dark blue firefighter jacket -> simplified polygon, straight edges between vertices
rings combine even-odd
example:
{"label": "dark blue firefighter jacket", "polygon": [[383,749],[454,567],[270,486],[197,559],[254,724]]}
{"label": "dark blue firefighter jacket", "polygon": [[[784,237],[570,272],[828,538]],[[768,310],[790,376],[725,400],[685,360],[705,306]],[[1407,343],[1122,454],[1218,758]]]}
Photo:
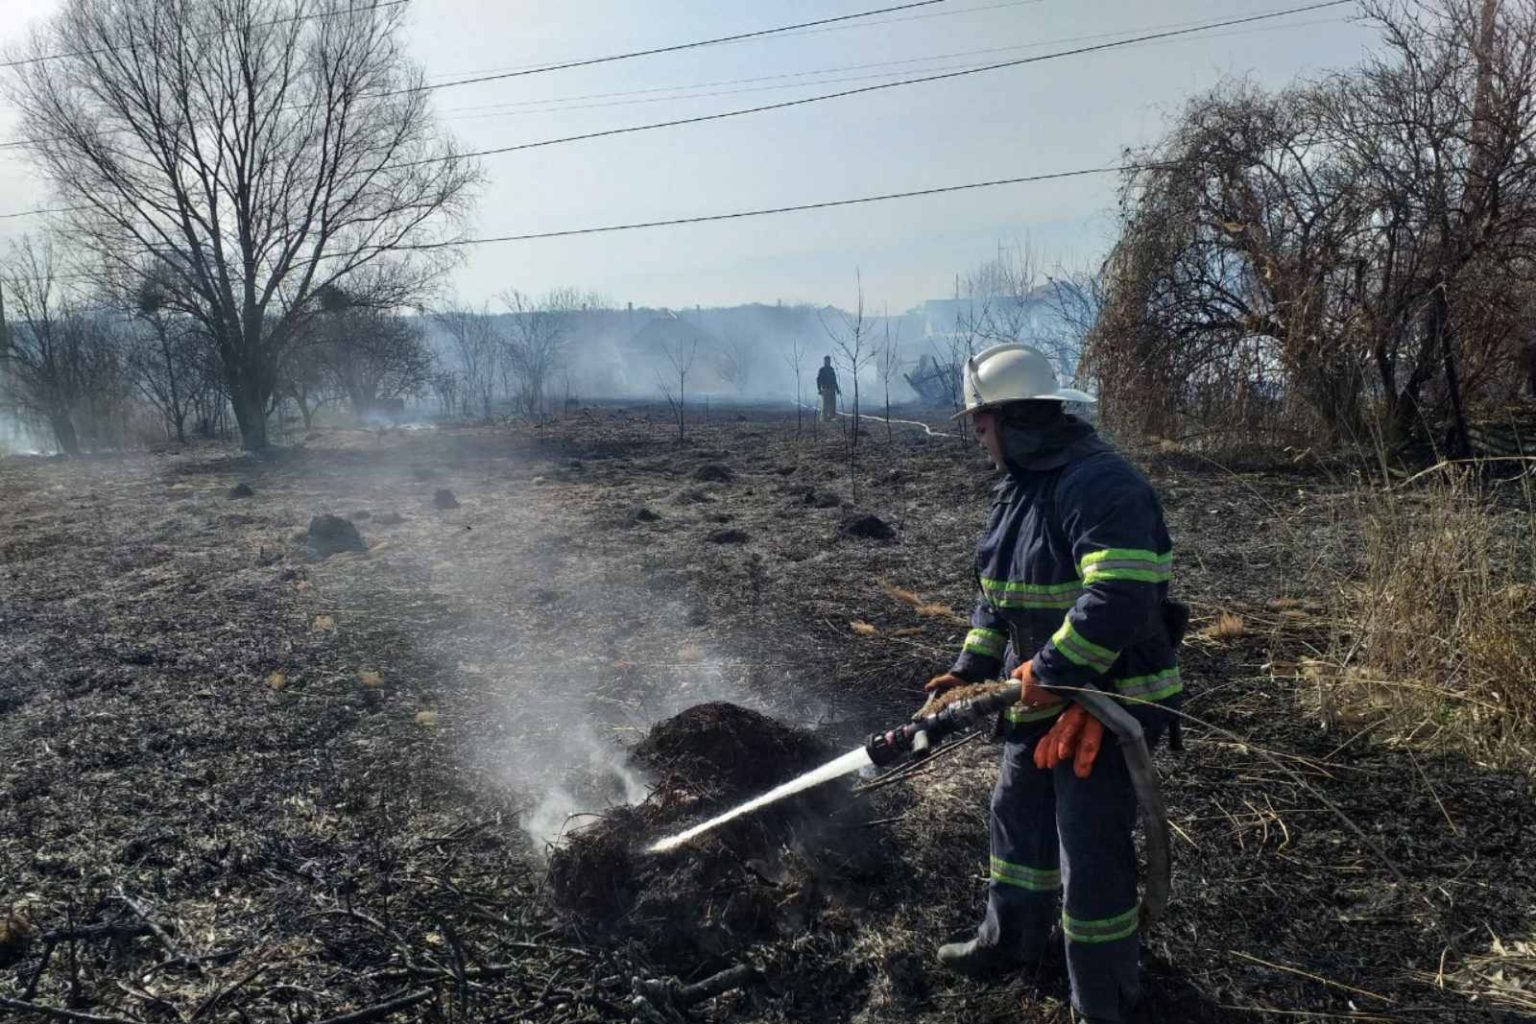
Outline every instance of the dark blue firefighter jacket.
{"label": "dark blue firefighter jacket", "polygon": [[[954,672],[969,680],[995,678],[1013,670],[1025,657],[1032,657],[1037,678],[1043,685],[1096,686],[1114,694],[1172,705],[1182,692],[1174,644],[1161,615],[1171,575],[1171,543],[1158,498],[1148,481],[1113,448],[1085,427],[1083,435],[1041,469],[1012,468],[999,487],[976,553],[976,568],[982,592]],[[1053,717],[1064,705],[1037,710],[1011,709],[1006,717],[1015,724]],[[1142,719],[1162,714],[1129,700],[1128,707]]]}

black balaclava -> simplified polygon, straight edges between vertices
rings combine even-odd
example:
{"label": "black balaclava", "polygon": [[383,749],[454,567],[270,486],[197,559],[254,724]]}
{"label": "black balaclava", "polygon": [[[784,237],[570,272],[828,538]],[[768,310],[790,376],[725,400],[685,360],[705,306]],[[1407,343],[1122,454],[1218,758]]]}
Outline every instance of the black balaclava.
{"label": "black balaclava", "polygon": [[1024,400],[997,409],[1005,466],[1015,476],[1025,472],[1056,468],[1071,459],[1073,444],[1094,435],[1093,428],[1086,422],[1064,412],[1064,402],[1052,400]]}

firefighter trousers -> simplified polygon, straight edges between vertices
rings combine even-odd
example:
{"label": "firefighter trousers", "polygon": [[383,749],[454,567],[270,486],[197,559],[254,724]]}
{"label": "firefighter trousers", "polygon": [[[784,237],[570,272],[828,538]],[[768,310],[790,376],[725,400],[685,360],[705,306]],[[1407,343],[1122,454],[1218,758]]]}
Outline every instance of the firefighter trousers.
{"label": "firefighter trousers", "polygon": [[[1042,954],[1058,919],[1063,931],[1074,1009],[1091,1022],[1116,1022],[1140,999],[1137,875],[1134,830],[1138,807],[1125,759],[1113,737],[1107,736],[1089,779],[1077,779],[1070,761],[1048,771],[1035,768],[1032,751],[1051,722],[1006,726],[1001,768],[990,808],[991,866],[986,915],[978,933],[982,944],[1002,946],[1031,959]],[[1148,732],[1149,747],[1157,737]]]}

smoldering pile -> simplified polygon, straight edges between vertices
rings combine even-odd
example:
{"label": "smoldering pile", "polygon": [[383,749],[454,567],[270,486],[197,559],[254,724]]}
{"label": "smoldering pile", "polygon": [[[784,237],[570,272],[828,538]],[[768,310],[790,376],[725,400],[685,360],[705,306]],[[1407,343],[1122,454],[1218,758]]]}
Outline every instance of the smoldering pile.
{"label": "smoldering pile", "polygon": [[701,958],[726,957],[754,942],[801,933],[816,916],[838,910],[846,894],[875,884],[892,864],[863,825],[871,813],[846,780],[830,783],[723,826],[668,854],[647,853],[648,844],[740,803],[829,760],[836,753],[813,735],[732,703],[701,703],[655,726],[630,754],[631,765],[658,781],[647,799],[637,805],[610,809],[596,823],[575,833],[551,855],[550,880],[558,904],[575,920],[619,938],[639,939],[655,960],[699,964]]}

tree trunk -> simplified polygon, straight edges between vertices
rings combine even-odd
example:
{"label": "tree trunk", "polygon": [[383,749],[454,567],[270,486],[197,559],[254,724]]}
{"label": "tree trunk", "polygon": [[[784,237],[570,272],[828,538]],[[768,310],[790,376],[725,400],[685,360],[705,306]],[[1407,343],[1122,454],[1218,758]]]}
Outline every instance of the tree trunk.
{"label": "tree trunk", "polygon": [[1523,355],[1527,394],[1531,399],[1536,400],[1536,331],[1531,331],[1524,340]]}
{"label": "tree trunk", "polygon": [[243,449],[254,451],[268,447],[267,422],[265,411],[266,402],[265,397],[255,393],[256,389],[245,382],[231,383],[231,399]]}
{"label": "tree trunk", "polygon": [[62,453],[73,456],[80,454],[78,436],[69,413],[66,409],[54,409],[49,412],[49,421],[59,448]]}
{"label": "tree trunk", "polygon": [[1451,328],[1449,305],[1443,284],[1435,293],[1432,303],[1432,313],[1441,352],[1445,381],[1452,419],[1448,440],[1449,454],[1454,458],[1466,458],[1471,456],[1471,446],[1467,431],[1455,351],[1456,342]]}

